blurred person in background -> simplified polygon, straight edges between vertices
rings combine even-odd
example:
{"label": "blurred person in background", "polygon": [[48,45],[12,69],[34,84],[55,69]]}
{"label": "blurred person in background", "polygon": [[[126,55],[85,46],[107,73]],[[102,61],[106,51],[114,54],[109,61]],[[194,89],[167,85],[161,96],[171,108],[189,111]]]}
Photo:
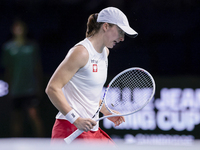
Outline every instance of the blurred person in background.
{"label": "blurred person in background", "polygon": [[2,50],[2,65],[5,71],[4,70],[5,81],[9,83],[9,97],[11,101],[12,112],[11,113],[11,136],[16,137],[20,137],[25,136],[24,131],[26,128],[22,125],[26,124],[27,126],[27,121],[25,124],[25,119],[30,120],[30,125],[35,136],[40,137],[44,136],[43,127],[42,122],[39,115],[37,106],[39,105],[39,102],[43,92],[42,85],[42,79],[43,75],[39,51],[39,47],[37,43],[27,38],[27,28],[26,23],[19,19],[16,19],[11,27],[12,39],[4,44]]}

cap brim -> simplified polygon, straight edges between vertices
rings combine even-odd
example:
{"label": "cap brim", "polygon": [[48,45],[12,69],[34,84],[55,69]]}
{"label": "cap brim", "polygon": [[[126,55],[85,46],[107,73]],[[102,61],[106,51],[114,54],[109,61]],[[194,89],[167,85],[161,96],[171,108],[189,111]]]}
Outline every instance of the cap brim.
{"label": "cap brim", "polygon": [[138,35],[138,33],[130,27],[117,25],[129,36],[129,37],[134,38]]}

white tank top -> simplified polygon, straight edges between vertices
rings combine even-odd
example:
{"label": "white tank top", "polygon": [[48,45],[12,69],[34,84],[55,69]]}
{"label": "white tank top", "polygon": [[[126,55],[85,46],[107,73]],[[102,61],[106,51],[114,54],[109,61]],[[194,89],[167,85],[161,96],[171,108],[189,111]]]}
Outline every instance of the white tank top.
{"label": "white tank top", "polygon": [[[101,93],[107,77],[107,67],[108,65],[107,52],[106,48],[104,48],[102,53],[98,53],[94,48],[91,42],[90,42],[87,38],[82,41],[75,45],[75,46],[79,45],[83,45],[87,50],[89,54],[89,59],[87,63],[84,67],[79,69],[67,84],[62,89],[66,99],[71,107],[83,118],[92,118],[93,116],[96,112],[99,107],[99,104]],[[59,112],[56,117],[58,119],[67,119],[61,114],[63,113]],[[97,125],[91,130],[93,131],[97,131],[99,126],[98,122]],[[100,115],[95,115],[97,116],[93,119],[98,119]]]}

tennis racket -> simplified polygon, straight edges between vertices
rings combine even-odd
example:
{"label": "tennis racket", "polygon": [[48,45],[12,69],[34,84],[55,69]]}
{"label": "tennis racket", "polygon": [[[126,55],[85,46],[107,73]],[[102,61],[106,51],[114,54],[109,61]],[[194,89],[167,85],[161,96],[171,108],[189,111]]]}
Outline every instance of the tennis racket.
{"label": "tennis racket", "polygon": [[[104,103],[106,107],[112,114],[113,115],[105,116],[104,116],[94,121],[98,121],[108,117],[123,116],[130,115],[137,112],[147,105],[152,98],[153,98],[155,91],[155,82],[153,78],[150,73],[145,70],[141,68],[135,67],[124,70],[113,78],[110,82],[104,93],[101,104],[97,111],[92,118],[99,114],[99,113]],[[84,131],[78,129],[66,138],[63,140],[68,144],[69,144]],[[119,114],[113,113],[117,111]]]}

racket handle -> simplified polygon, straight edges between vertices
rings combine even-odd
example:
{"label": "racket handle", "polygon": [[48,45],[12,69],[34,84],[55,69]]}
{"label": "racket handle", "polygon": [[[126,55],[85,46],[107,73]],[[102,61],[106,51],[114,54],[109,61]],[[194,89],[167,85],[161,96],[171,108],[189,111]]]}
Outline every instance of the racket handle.
{"label": "racket handle", "polygon": [[68,144],[69,144],[76,138],[85,131],[78,129],[75,131],[70,135],[63,140]]}

